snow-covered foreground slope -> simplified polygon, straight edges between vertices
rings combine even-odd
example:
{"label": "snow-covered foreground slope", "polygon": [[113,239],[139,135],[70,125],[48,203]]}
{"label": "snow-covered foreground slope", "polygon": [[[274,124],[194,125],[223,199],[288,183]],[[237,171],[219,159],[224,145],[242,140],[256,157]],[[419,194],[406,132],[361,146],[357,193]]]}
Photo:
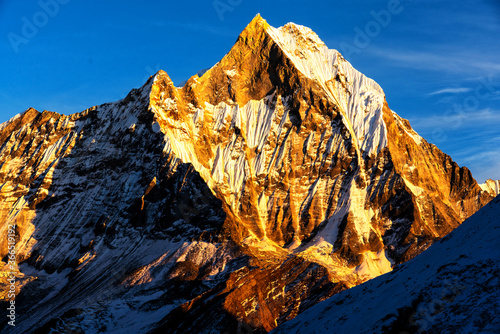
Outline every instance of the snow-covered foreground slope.
{"label": "snow-covered foreground slope", "polygon": [[499,333],[500,329],[500,196],[468,219],[459,227],[426,251],[387,274],[336,295],[318,304],[271,332],[272,334],[354,333]]}

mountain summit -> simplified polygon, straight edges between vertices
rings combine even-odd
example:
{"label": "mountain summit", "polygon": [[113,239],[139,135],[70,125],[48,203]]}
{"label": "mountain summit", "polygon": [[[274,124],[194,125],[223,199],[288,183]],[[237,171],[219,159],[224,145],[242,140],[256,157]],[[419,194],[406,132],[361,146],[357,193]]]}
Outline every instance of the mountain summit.
{"label": "mountain summit", "polygon": [[[24,319],[13,329],[13,333],[43,331],[167,333],[269,331],[322,300],[379,275],[416,256],[494,198],[491,192],[481,189],[467,168],[458,166],[451,158],[422,138],[388,106],[381,86],[352,67],[337,50],[330,50],[311,29],[291,23],[277,29],[258,16],[246,27],[225,57],[200,77],[196,74],[178,89],[162,70],[122,100],[97,106],[70,116],[30,109],[0,126],[0,232],[6,235],[9,225],[17,224],[16,253],[19,288],[18,305]],[[7,244],[3,238],[1,244],[4,271],[9,271],[5,260]]]}

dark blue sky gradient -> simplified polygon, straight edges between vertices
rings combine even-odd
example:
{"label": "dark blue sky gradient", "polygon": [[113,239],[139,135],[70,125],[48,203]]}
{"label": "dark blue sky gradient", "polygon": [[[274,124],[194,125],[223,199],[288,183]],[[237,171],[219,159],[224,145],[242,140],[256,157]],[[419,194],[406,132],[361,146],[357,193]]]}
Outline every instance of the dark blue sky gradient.
{"label": "dark blue sky gradient", "polygon": [[[170,1],[103,1],[59,0],[58,8],[43,6],[58,0],[34,1],[0,0],[0,122],[5,121],[28,108],[45,109],[67,114],[80,111],[91,106],[124,98],[130,89],[140,86],[159,69],[165,70],[177,85],[200,70],[211,67],[224,56],[234,43],[238,35],[258,12],[272,25],[278,27],[290,21],[311,27],[330,48],[338,49],[359,70],[379,83],[385,91],[390,107],[411,122],[412,126],[425,138],[449,154],[458,162],[471,168],[475,177],[481,182],[488,178],[500,179],[500,7],[497,0],[457,1],[431,0],[345,1],[254,1],[244,0]],[[372,15],[392,7],[393,14],[378,23]],[[27,30],[26,21],[35,26],[36,32]]]}

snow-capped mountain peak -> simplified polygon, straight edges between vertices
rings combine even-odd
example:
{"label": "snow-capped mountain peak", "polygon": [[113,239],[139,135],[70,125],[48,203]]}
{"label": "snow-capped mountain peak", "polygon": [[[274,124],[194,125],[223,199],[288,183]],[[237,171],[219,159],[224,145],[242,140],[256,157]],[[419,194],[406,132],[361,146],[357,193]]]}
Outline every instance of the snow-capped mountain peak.
{"label": "snow-capped mountain peak", "polygon": [[364,152],[371,154],[376,154],[387,145],[385,124],[382,120],[382,111],[384,103],[384,92],[378,84],[353,68],[342,56],[337,50],[329,49],[311,29],[291,23],[279,28],[268,27],[267,31],[292,61],[296,68],[307,77],[318,82],[331,98],[338,103],[350,129],[358,140],[357,146]]}
{"label": "snow-capped mountain peak", "polygon": [[[310,29],[292,23],[276,29],[258,15],[243,31],[227,55],[202,75],[195,75],[178,88],[163,70],[118,102],[108,103],[68,116],[31,109],[0,126],[0,233],[7,234],[9,224],[17,226],[18,289],[29,302],[22,310],[26,317],[12,333],[28,333],[44,325],[44,331],[65,332],[109,332],[235,332],[244,325],[262,331],[270,330],[327,297],[386,272],[423,251],[494,197],[481,189],[467,168],[459,167],[452,159],[417,135],[407,122],[390,109],[380,86],[353,68],[337,51],[328,49]],[[6,259],[7,239],[0,239],[0,257]]]}

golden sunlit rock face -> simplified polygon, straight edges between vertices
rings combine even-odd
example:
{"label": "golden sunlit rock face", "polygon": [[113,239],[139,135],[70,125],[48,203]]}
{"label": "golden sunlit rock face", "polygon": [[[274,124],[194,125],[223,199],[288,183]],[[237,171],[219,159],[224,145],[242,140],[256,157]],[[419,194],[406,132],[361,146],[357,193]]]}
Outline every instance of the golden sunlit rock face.
{"label": "golden sunlit rock face", "polygon": [[[336,50],[329,50],[312,30],[292,23],[276,30],[258,15],[245,29],[225,57],[203,75],[191,77],[183,87],[176,87],[163,70],[121,101],[106,104],[69,116],[30,109],[0,127],[0,211],[2,236],[10,224],[17,224],[17,260],[20,280],[26,280],[21,293],[34,301],[25,310],[36,310],[18,330],[28,331],[43,325],[45,329],[90,331],[98,327],[98,318],[103,316],[108,330],[125,330],[133,318],[138,332],[190,332],[217,331],[235,333],[243,327],[266,332],[327,297],[382,274],[425,250],[493,198],[495,183],[480,187],[467,168],[458,166],[453,160],[413,131],[408,122],[390,110],[380,86],[354,69]],[[64,314],[60,304],[80,311],[73,314]],[[7,246],[2,238],[1,255],[5,258]],[[49,292],[54,298],[44,299]]]}

